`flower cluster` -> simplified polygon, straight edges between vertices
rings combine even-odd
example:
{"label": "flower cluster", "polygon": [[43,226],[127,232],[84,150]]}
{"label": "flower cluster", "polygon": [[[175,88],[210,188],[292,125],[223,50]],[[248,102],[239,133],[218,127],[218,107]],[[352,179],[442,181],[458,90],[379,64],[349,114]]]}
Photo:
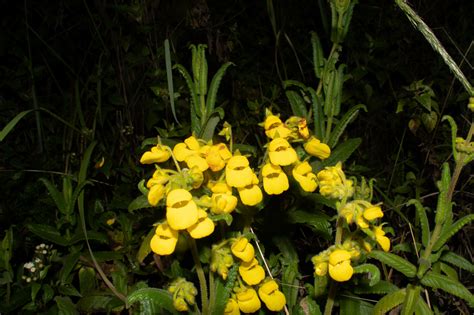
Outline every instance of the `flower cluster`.
{"label": "flower cluster", "polygon": [[22,279],[28,283],[36,281],[42,277],[42,272],[45,268],[47,262],[52,254],[52,245],[47,245],[43,243],[35,246],[35,252],[33,260],[24,264],[24,268],[28,274],[22,275]]}
{"label": "flower cluster", "polygon": [[306,121],[303,117],[292,116],[283,123],[279,117],[267,110],[265,120],[261,125],[264,127],[266,136],[270,139],[267,145],[267,157],[261,170],[261,176],[263,179],[263,187],[266,193],[270,195],[278,195],[289,189],[289,183],[287,175],[285,171],[291,167],[291,174],[305,192],[311,192],[315,191],[318,185],[316,176],[313,172],[311,165],[306,161],[299,158],[297,153],[291,143],[299,143],[304,142],[303,147],[305,151],[308,155],[317,157],[323,160],[329,157],[331,152],[329,146],[323,143],[314,136],[311,136],[307,127]]}
{"label": "flower cluster", "polygon": [[192,282],[188,282],[183,278],[178,278],[172,282],[167,290],[173,295],[173,304],[176,310],[183,312],[189,310],[189,305],[195,305],[195,297],[198,292],[196,288]]}

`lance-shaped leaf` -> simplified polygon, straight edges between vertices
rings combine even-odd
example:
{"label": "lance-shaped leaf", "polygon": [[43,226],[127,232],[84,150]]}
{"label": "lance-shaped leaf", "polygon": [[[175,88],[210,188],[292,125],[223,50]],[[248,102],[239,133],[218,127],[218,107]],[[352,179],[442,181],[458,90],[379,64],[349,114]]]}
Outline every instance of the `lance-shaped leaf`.
{"label": "lance-shaped leaf", "polygon": [[406,293],[406,289],[404,288],[386,295],[378,301],[374,307],[372,315],[381,315],[385,314],[392,309],[403,303],[405,299]]}
{"label": "lance-shaped leaf", "polygon": [[198,133],[200,129],[198,123],[198,119],[200,116],[199,101],[198,97],[197,88],[193,81],[193,80],[187,70],[181,64],[177,64],[172,67],[178,70],[185,80],[186,83],[190,92],[191,102],[190,110],[191,114],[191,125],[192,131]]}
{"label": "lance-shaped leaf", "polygon": [[325,134],[324,125],[325,119],[323,113],[323,103],[324,105],[323,99],[321,95],[317,95],[315,90],[311,87],[307,89],[311,96],[312,107],[313,111],[314,129],[314,133],[318,139],[324,139]]}
{"label": "lance-shaped leaf", "polygon": [[467,259],[452,252],[448,252],[443,254],[440,259],[443,261],[472,273],[474,273],[474,265],[469,261]]}
{"label": "lance-shaped leaf", "polygon": [[198,86],[198,94],[202,96],[208,95],[207,94],[207,90],[208,70],[208,66],[205,54],[205,50],[206,46],[201,44],[202,45],[198,45],[198,51],[200,62],[200,68],[198,74],[199,80],[197,84]]}
{"label": "lance-shaped leaf", "polygon": [[0,132],[0,142],[11,132],[16,125],[24,116],[33,111],[34,110],[28,110],[21,112],[14,117]]}
{"label": "lance-shaped leaf", "polygon": [[376,284],[380,281],[380,270],[375,265],[366,263],[367,264],[362,264],[357,266],[353,268],[355,274],[356,273],[367,273],[370,280],[369,283],[370,286],[374,286]]}
{"label": "lance-shaped leaf", "polygon": [[419,298],[418,301],[417,305],[415,307],[415,314],[418,315],[432,315],[434,314],[431,310],[429,306],[427,304],[423,299],[424,298]]}
{"label": "lance-shaped leaf", "polygon": [[66,214],[67,210],[67,207],[63,194],[57,189],[55,185],[51,183],[48,179],[42,178],[38,179],[44,184],[47,189],[57,208],[62,214]]}
{"label": "lance-shaped leaf", "polygon": [[421,229],[422,237],[422,243],[424,247],[427,247],[430,239],[430,232],[429,223],[425,209],[419,201],[415,199],[411,199],[407,204],[407,206],[414,205],[416,210],[417,216],[418,217]]}
{"label": "lance-shaped leaf", "polygon": [[452,150],[453,156],[456,162],[458,159],[458,153],[456,149],[457,128],[457,124],[456,123],[452,117],[448,115],[446,115],[442,117],[441,121],[443,121],[447,120],[450,125],[451,129],[451,140]]}
{"label": "lance-shaped leaf", "polygon": [[206,122],[204,126],[202,126],[201,133],[199,134],[199,138],[204,139],[202,140],[208,141],[212,140],[216,126],[224,117],[224,110],[219,107],[214,110],[214,111],[209,117]]}
{"label": "lance-shaped leaf", "polygon": [[171,294],[167,291],[162,289],[154,288],[143,288],[133,292],[127,297],[127,301],[130,306],[136,303],[140,303],[140,311],[136,314],[158,314],[162,313],[164,309],[172,314],[181,314],[173,307],[173,298]]}
{"label": "lance-shaped leaf", "polygon": [[362,141],[361,138],[353,138],[346,141],[338,145],[331,153],[330,157],[322,161],[315,161],[311,164],[315,173],[319,172],[321,170],[326,166],[331,166],[336,165],[339,161],[343,162],[347,160],[356,149],[358,148]]}
{"label": "lance-shaped leaf", "polygon": [[316,32],[311,32],[312,55],[313,59],[313,67],[316,77],[320,79],[322,77],[322,73],[324,68],[325,59],[324,58],[322,46],[318,36]]}
{"label": "lance-shaped leaf", "polygon": [[416,286],[409,284],[407,287],[406,291],[406,295],[403,304],[401,315],[409,315],[413,314],[417,304],[420,297],[421,286]]}
{"label": "lance-shaped leaf", "polygon": [[176,115],[176,112],[174,100],[174,94],[173,77],[172,73],[171,56],[170,50],[169,39],[164,40],[165,59],[166,71],[167,75],[168,93],[170,100],[170,104],[173,116],[176,122],[179,124],[179,122]]}
{"label": "lance-shaped leaf", "polygon": [[306,103],[305,102],[303,98],[298,92],[291,90],[286,90],[285,93],[290,103],[290,105],[292,109],[293,114],[300,117],[307,117]]}
{"label": "lance-shaped leaf", "polygon": [[340,137],[348,125],[349,124],[356,118],[360,110],[360,109],[364,109],[367,113],[367,109],[366,106],[362,104],[357,104],[359,105],[354,106],[346,112],[342,118],[339,121],[331,133],[331,136],[328,142],[328,144],[331,148],[335,147]]}
{"label": "lance-shaped leaf", "polygon": [[299,286],[298,257],[297,253],[294,246],[288,238],[280,236],[282,237],[275,237],[273,240],[274,244],[278,247],[279,251],[282,255],[281,260],[282,260],[283,270],[282,283],[286,284],[281,289],[285,296],[288,308],[291,309],[296,305],[297,301]]}
{"label": "lance-shaped leaf", "polygon": [[474,214],[470,214],[465,216],[454,223],[443,232],[442,233],[436,242],[433,247],[433,250],[436,251],[440,249],[450,238],[454,235],[465,225],[469,223],[474,220]]}
{"label": "lance-shaped leaf", "polygon": [[210,314],[223,314],[231,292],[233,290],[238,273],[238,265],[234,264],[229,270],[227,280],[225,281],[220,278],[215,279],[215,286],[214,291],[216,295],[210,299],[209,310]]}
{"label": "lance-shaped leaf", "polygon": [[353,292],[356,294],[376,294],[380,295],[383,294],[387,294],[398,290],[399,288],[395,285],[392,283],[388,281],[380,280],[379,282],[372,286],[368,285],[358,285],[353,288]]}
{"label": "lance-shaped leaf", "polygon": [[217,72],[214,76],[209,87],[208,95],[206,101],[206,112],[211,114],[214,110],[216,102],[217,92],[219,88],[221,80],[226,72],[227,68],[232,65],[235,65],[231,62],[227,62],[221,66]]}
{"label": "lance-shaped leaf", "polygon": [[447,218],[447,215],[451,213],[451,202],[448,198],[449,187],[451,180],[450,168],[448,163],[444,163],[442,169],[442,175],[441,180],[437,182],[438,188],[440,192],[439,194],[435,218],[435,223],[441,225],[445,223]]}
{"label": "lance-shaped leaf", "polygon": [[474,295],[464,286],[459,282],[452,279],[446,276],[438,274],[432,271],[428,271],[421,280],[421,283],[426,286],[436,289],[440,289],[465,300],[471,306],[469,307],[474,307]]}
{"label": "lance-shaped leaf", "polygon": [[385,264],[393,268],[402,273],[409,278],[413,278],[416,274],[416,266],[411,263],[405,259],[399,256],[394,254],[376,250],[374,250],[369,253],[368,257],[376,259]]}

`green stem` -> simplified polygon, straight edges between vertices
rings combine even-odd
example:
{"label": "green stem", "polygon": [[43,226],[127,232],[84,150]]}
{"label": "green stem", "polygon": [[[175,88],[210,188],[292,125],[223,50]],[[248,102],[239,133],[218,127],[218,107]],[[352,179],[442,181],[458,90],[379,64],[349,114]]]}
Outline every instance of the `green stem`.
{"label": "green stem", "polygon": [[336,225],[336,232],[335,241],[335,245],[340,245],[342,241],[343,227],[343,222],[344,218],[340,217],[338,217]]}
{"label": "green stem", "polygon": [[197,246],[195,241],[192,237],[188,235],[188,242],[190,246],[195,266],[199,281],[200,287],[202,307],[202,314],[208,315],[209,311],[207,285],[206,278],[199,257]]}
{"label": "green stem", "polygon": [[324,315],[331,315],[332,313],[332,309],[334,305],[335,298],[337,290],[337,284],[335,281],[331,281],[330,287],[326,304],[324,312]]}
{"label": "green stem", "polygon": [[209,271],[209,304],[208,309],[210,314],[212,314],[214,308],[215,300],[215,292],[214,273],[211,271]]}

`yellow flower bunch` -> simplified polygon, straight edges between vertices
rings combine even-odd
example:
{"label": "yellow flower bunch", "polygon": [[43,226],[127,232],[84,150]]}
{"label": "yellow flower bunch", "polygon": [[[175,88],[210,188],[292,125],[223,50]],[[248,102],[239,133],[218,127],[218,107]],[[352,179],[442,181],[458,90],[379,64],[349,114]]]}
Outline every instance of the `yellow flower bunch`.
{"label": "yellow flower bunch", "polygon": [[322,196],[333,199],[337,199],[341,200],[352,196],[354,192],[353,184],[352,180],[347,179],[342,169],[342,163],[338,162],[335,166],[327,167],[319,172],[318,171],[317,177],[319,184],[319,191]]}
{"label": "yellow flower bunch", "polygon": [[167,290],[173,295],[173,304],[176,310],[183,312],[189,310],[189,305],[195,305],[195,297],[198,293],[193,283],[187,281],[183,278],[178,278],[172,282]]}
{"label": "yellow flower bunch", "polygon": [[342,245],[338,246],[334,245],[319,254],[312,257],[312,261],[314,266],[315,275],[320,276],[326,276],[329,271],[329,276],[336,281],[343,282],[350,280],[354,272],[351,262],[357,260],[360,256],[360,247],[354,242],[346,242]]}

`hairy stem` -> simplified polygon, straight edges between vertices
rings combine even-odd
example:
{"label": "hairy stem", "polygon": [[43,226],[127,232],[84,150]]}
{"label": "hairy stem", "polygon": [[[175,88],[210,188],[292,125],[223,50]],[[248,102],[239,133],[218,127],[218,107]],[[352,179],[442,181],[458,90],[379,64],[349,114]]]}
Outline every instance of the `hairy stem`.
{"label": "hairy stem", "polygon": [[196,272],[198,276],[200,286],[202,314],[208,315],[209,313],[207,284],[205,275],[199,257],[197,246],[195,241],[192,237],[188,236],[188,242],[190,246],[193,258],[195,264]]}

